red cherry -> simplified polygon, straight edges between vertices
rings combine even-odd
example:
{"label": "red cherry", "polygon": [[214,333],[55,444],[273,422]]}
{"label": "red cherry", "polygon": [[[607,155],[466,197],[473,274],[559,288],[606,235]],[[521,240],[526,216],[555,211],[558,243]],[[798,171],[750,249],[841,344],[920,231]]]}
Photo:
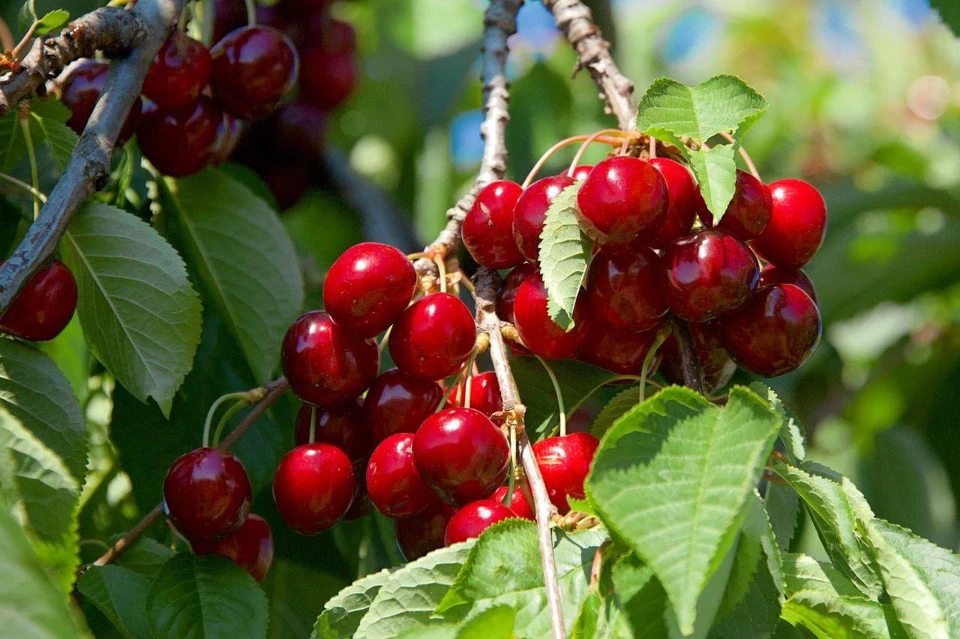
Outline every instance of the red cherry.
{"label": "red cherry", "polygon": [[243,26],[247,23],[247,18],[244,3],[233,0],[212,0],[214,25],[213,26],[212,42],[218,42],[231,31]]}
{"label": "red cherry", "polygon": [[509,464],[510,451],[505,437],[486,416],[474,409],[451,408],[437,412],[425,421],[415,435],[414,444],[414,453],[416,465],[421,475],[438,493],[449,501],[460,505],[489,497],[505,479]]}
{"label": "red cherry", "polygon": [[573,433],[562,437],[553,437],[542,440],[533,445],[533,450],[551,501],[562,515],[569,512],[568,497],[584,499],[584,483],[600,441],[589,433]]}
{"label": "red cherry", "polygon": [[278,210],[284,211],[296,204],[315,181],[315,167],[311,165],[300,164],[290,161],[281,161],[273,163],[259,171],[261,177],[267,185],[277,201]]}
{"label": "red cherry", "polygon": [[241,121],[226,113],[222,113],[222,117],[220,122],[217,127],[216,135],[214,141],[211,146],[210,157],[210,163],[219,165],[227,161],[237,147],[245,130],[245,122]]}
{"label": "red cherry", "polygon": [[331,444],[343,450],[354,462],[367,458],[373,450],[373,441],[366,424],[362,403],[359,399],[353,399],[329,408],[318,408],[304,403],[298,411],[295,430],[295,442],[298,446],[310,443],[310,432],[312,413],[316,410],[316,421],[314,441]]}
{"label": "red cherry", "polygon": [[[535,514],[520,486],[518,484],[513,493],[511,503],[508,507],[516,517],[526,519],[531,521],[535,520]],[[490,501],[505,505],[504,502],[508,488],[506,485],[501,487],[491,496]]]}
{"label": "red cherry", "polygon": [[362,337],[375,337],[394,323],[410,302],[417,286],[417,275],[411,262],[400,250],[388,245],[371,242],[364,242],[347,249],[333,264],[328,272],[324,283],[323,296],[326,310],[336,322],[348,330]]}
{"label": "red cherry", "polygon": [[217,541],[209,543],[192,543],[191,547],[194,554],[199,555],[216,554],[227,558],[246,571],[258,582],[262,582],[271,565],[274,552],[272,534],[269,524],[261,517],[251,513],[236,531]]}
{"label": "red cherry", "polygon": [[389,437],[379,444],[371,456],[366,472],[366,482],[371,501],[380,513],[388,517],[399,518],[411,516],[423,511],[438,501],[438,497],[422,478],[414,462],[414,454],[413,449],[414,435],[409,433],[400,433]]}
{"label": "red cherry", "polygon": [[323,407],[332,406],[356,397],[368,388],[376,376],[379,368],[380,358],[378,346],[374,340],[361,338],[345,330],[333,321],[327,313],[322,311],[312,311],[303,315],[295,321],[287,331],[282,345],[281,358],[282,369],[297,397],[306,402]]}
{"label": "red cherry", "polygon": [[698,202],[702,201],[695,181],[689,169],[677,162],[668,158],[657,157],[649,160],[650,165],[657,169],[667,184],[669,204],[666,216],[650,242],[652,246],[661,248],[673,240],[688,234],[697,215]]}
{"label": "red cherry", "polygon": [[747,245],[732,235],[718,230],[704,230],[692,235],[676,240],[666,247],[662,260],[664,277],[662,290],[672,311],[683,319],[696,322],[707,321],[739,307],[755,289],[759,274],[759,265],[756,257]]}
{"label": "red cherry", "polygon": [[163,174],[175,177],[182,177],[193,174],[205,167],[213,160],[218,131],[223,122],[223,115],[212,98],[201,96],[197,101],[179,109],[166,110],[150,105],[145,109],[138,126],[138,142],[144,156]]}
{"label": "red cherry", "polygon": [[178,28],[170,36],[160,49],[157,56],[151,64],[143,85],[143,94],[163,109],[173,109],[183,107],[195,101],[210,80],[212,71],[211,53],[201,42],[188,36]]}
{"label": "red cherry", "polygon": [[536,264],[527,262],[511,270],[504,280],[503,285],[497,296],[497,314],[500,319],[510,323],[514,323],[514,307],[516,295],[522,282],[527,276],[538,273]]}
{"label": "red cherry", "polygon": [[573,357],[588,332],[589,317],[582,295],[574,309],[574,328],[567,332],[550,319],[547,308],[547,293],[541,276],[537,273],[526,277],[518,289],[514,304],[514,318],[516,327],[526,348],[539,356],[551,359],[564,359]]}
{"label": "red cherry", "polygon": [[391,435],[402,433],[414,433],[428,416],[434,413],[443,395],[442,387],[435,382],[411,376],[397,369],[392,369],[383,373],[376,378],[368,391],[364,400],[365,419],[375,442],[379,443]]}
{"label": "red cherry", "polygon": [[[735,235],[744,241],[756,238],[761,235],[771,219],[772,204],[769,191],[763,183],[752,175],[741,170],[736,171],[736,191],[717,228]],[[699,205],[699,218],[706,228],[714,228],[712,213],[707,208],[701,196],[698,201]]]}
{"label": "red cherry", "polygon": [[479,537],[482,532],[494,524],[507,519],[516,518],[515,514],[509,508],[491,500],[475,501],[466,505],[456,512],[450,520],[445,531],[444,544],[448,546],[474,538]]}
{"label": "red cherry", "polygon": [[273,143],[283,156],[303,161],[322,157],[325,146],[326,112],[301,98],[278,108],[269,121]]}
{"label": "red cherry", "polygon": [[821,319],[816,303],[800,288],[790,284],[776,284],[759,289],[741,308],[720,320],[720,334],[730,354],[740,367],[763,377],[775,377],[796,370],[812,355],[818,345],[822,329]]}
{"label": "red cherry", "polygon": [[53,260],[49,267],[40,270],[32,277],[7,311],[0,319],[0,331],[29,341],[47,341],[53,339],[61,333],[71,321],[77,305],[78,293],[76,281],[68,268],[58,260]]}
{"label": "red cherry", "polygon": [[587,299],[592,317],[613,327],[629,331],[642,331],[656,326],[668,309],[661,290],[660,277],[660,258],[650,248],[638,248],[631,252],[617,253],[601,249],[591,263],[587,288]]}
{"label": "red cherry", "polygon": [[[579,349],[579,355],[582,360],[620,375],[641,375],[644,361],[656,338],[657,328],[638,332],[620,330],[595,322],[591,327],[584,342]],[[659,358],[655,357],[651,364],[649,375],[656,371],[659,364]]]}
{"label": "red cherry", "polygon": [[578,193],[577,200],[582,219],[591,227],[598,242],[603,245],[627,245],[656,231],[665,217],[669,203],[667,184],[659,172],[646,161],[626,156],[618,156],[601,161],[596,165],[584,182]]}
{"label": "red cherry", "polygon": [[246,472],[240,461],[231,453],[211,448],[200,448],[183,455],[173,462],[164,478],[163,489],[164,508],[169,520],[180,533],[191,542],[210,542],[221,538],[238,529],[247,517],[251,500],[251,486]]}
{"label": "red cherry", "polygon": [[594,167],[593,165],[580,165],[576,167],[573,176],[574,181],[580,181],[585,179],[590,173]]}
{"label": "red cherry", "polygon": [[[300,80],[302,95],[318,107],[329,111],[343,103],[354,91],[358,82],[359,70],[355,55],[356,43],[356,35],[352,26],[347,23],[325,17],[319,26],[322,36],[318,39],[314,38],[303,50],[303,69]],[[315,34],[316,30],[310,30],[310,34]]]}
{"label": "red cherry", "polygon": [[[470,408],[478,410],[489,417],[495,413],[503,410],[500,389],[495,372],[482,372],[470,377],[469,385]],[[453,392],[450,399],[453,406],[464,406],[467,395],[467,388],[459,386]]]}
{"label": "red cherry", "polygon": [[568,177],[564,174],[540,179],[529,186],[518,199],[514,210],[513,235],[520,252],[530,261],[538,260],[540,236],[544,226],[546,213],[553,199],[565,189],[574,183],[573,178]]}
{"label": "red cherry", "polygon": [[447,524],[456,511],[453,507],[441,502],[433,508],[423,513],[397,520],[396,525],[396,535],[398,547],[407,561],[413,561],[444,545],[444,536]]}
{"label": "red cherry", "polygon": [[212,85],[214,93],[225,111],[241,119],[250,120],[260,119],[276,108],[284,96],[295,84],[298,74],[298,58],[294,46],[281,32],[269,26],[249,26],[237,29],[229,33],[212,48]]}
{"label": "red cherry", "polygon": [[473,258],[481,265],[496,269],[510,268],[523,263],[524,259],[518,248],[513,236],[514,207],[523,191],[519,185],[511,181],[499,180],[491,183],[481,190],[463,222],[462,231],[463,242]]}
{"label": "red cherry", "polygon": [[[81,135],[105,85],[109,65],[91,60],[84,60],[72,68],[61,86],[60,101],[71,110],[71,116],[66,123],[75,133]],[[117,148],[121,146],[136,132],[142,109],[142,100],[138,97],[124,122],[116,143]]]}
{"label": "red cherry", "polygon": [[801,268],[811,260],[821,245],[826,231],[827,219],[826,205],[819,191],[808,183],[801,180],[789,179],[775,182],[768,186],[772,201],[772,215],[766,230],[752,244],[762,258],[778,266],[793,268]]}
{"label": "red cherry", "polygon": [[404,311],[394,325],[389,340],[390,355],[399,369],[411,375],[425,379],[436,380],[448,377],[457,371],[472,353],[476,339],[476,328],[470,312],[460,299],[447,293],[433,293],[417,301]]}
{"label": "red cherry", "polygon": [[347,513],[355,496],[356,481],[350,460],[342,450],[329,444],[315,443],[294,448],[280,462],[274,479],[273,494],[280,515],[292,530],[303,535],[313,535],[331,527]]}
{"label": "red cherry", "polygon": [[[690,323],[689,328],[695,352],[700,363],[704,377],[704,391],[711,394],[716,392],[728,383],[736,371],[736,366],[720,340],[715,326],[710,323],[702,324]],[[661,350],[663,354],[663,361],[660,369],[666,379],[675,384],[683,384],[682,361],[675,339],[672,334],[665,342]]]}
{"label": "red cherry", "polygon": [[816,304],[818,299],[815,288],[812,282],[805,272],[799,269],[780,267],[768,264],[761,271],[757,286],[758,288],[774,284],[792,284],[799,287],[807,293]]}

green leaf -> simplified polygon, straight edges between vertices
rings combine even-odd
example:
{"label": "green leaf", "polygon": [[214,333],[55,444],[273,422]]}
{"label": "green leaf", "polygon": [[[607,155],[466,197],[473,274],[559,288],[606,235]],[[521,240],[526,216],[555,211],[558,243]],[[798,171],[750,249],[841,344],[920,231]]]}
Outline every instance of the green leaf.
{"label": "green leaf", "polygon": [[78,314],[91,350],[124,387],[142,402],[152,397],[168,417],[174,395],[191,368],[201,333],[201,308],[198,296],[190,284],[181,257],[154,229],[131,214],[105,204],[89,204],[74,218],[61,244],[63,259],[76,277],[79,291]]}
{"label": "green leaf", "polygon": [[781,605],[777,588],[769,571],[761,564],[742,599],[734,608],[718,618],[711,631],[711,637],[718,639],[766,639],[771,637],[780,619]]}
{"label": "green leaf", "polygon": [[952,30],[955,36],[960,37],[960,5],[954,0],[931,0],[931,5],[939,14],[940,18],[944,24]]}
{"label": "green leaf", "polygon": [[545,224],[540,236],[539,251],[539,262],[540,270],[548,295],[548,312],[551,320],[569,332],[574,326],[573,314],[575,305],[585,278],[591,252],[591,242],[581,228],[577,212],[577,194],[582,183],[578,182],[566,188],[554,198],[546,212]]}
{"label": "green leaf", "polygon": [[254,638],[266,636],[268,621],[267,597],[250,575],[227,559],[216,555],[196,556],[189,553],[180,553],[167,562],[157,576],[147,595],[146,610],[151,632],[158,639],[208,639],[244,637]]}
{"label": "green leaf", "polygon": [[790,463],[798,464],[806,458],[805,435],[803,428],[795,414],[784,406],[777,394],[768,386],[760,382],[754,382],[748,387],[760,396],[766,398],[772,407],[781,417],[783,423],[779,437],[786,449],[785,453]]}
{"label": "green leaf", "polygon": [[617,560],[613,567],[612,578],[615,593],[635,638],[659,639],[668,636],[669,632],[667,627],[666,614],[669,602],[665,591],[654,575],[653,570],[635,555],[629,554]]}
{"label": "green leaf", "polygon": [[20,162],[27,154],[26,144],[22,129],[18,121],[18,115],[15,110],[7,113],[0,121],[0,171],[8,172]]}
{"label": "green leaf", "polygon": [[47,13],[38,20],[38,25],[34,32],[35,35],[44,35],[63,26],[69,21],[70,13],[63,9],[57,9]]}
{"label": "green leaf", "polygon": [[620,392],[611,400],[605,405],[597,417],[591,429],[592,434],[601,439],[609,429],[625,414],[632,408],[641,403],[639,385],[628,387]]}
{"label": "green leaf", "polygon": [[671,386],[628,413],[607,433],[598,450],[586,484],[587,494],[612,532],[648,562],[669,595],[682,633],[693,632],[698,598],[736,538],[748,496],[758,482],[781,422],[764,400],[743,387],[734,387],[722,411],[690,390]]}
{"label": "green leaf", "polygon": [[284,639],[290,637],[308,637],[317,619],[317,612],[323,609],[324,604],[346,585],[343,579],[284,558],[275,556],[263,585],[270,603],[270,619],[268,633],[269,639]]}
{"label": "green leaf", "polygon": [[30,115],[34,118],[32,124],[36,124],[41,135],[35,137],[36,141],[42,140],[46,142],[50,149],[56,167],[61,173],[65,170],[79,139],[76,133],[63,122],[52,118],[45,118],[34,112]]}
{"label": "green leaf", "polygon": [[302,309],[304,297],[302,279],[293,245],[273,210],[244,186],[216,170],[210,169],[177,181],[161,180],[160,191],[165,217],[175,228],[175,242],[200,280],[205,298],[212,302],[238,341],[256,380],[262,384],[271,377],[279,361],[280,345],[286,330]]}
{"label": "green leaf", "polygon": [[86,399],[90,392],[88,386],[92,359],[78,318],[75,316],[65,329],[56,338],[38,345],[42,351],[48,355],[67,379],[74,393],[81,403]]}
{"label": "green leaf", "polygon": [[736,174],[735,149],[733,145],[720,145],[708,149],[688,150],[684,153],[696,177],[702,195],[707,207],[713,215],[714,224],[718,224],[723,216],[736,191]]}
{"label": "green leaf", "polygon": [[788,551],[792,540],[799,526],[801,512],[801,502],[796,492],[790,487],[770,482],[767,486],[764,498],[766,512],[773,528],[779,549],[784,552]]}
{"label": "green leaf", "polygon": [[157,576],[164,566],[176,553],[169,547],[161,544],[155,540],[147,537],[142,537],[116,560],[115,565],[119,565],[146,577],[151,581]]}
{"label": "green leaf", "polygon": [[91,567],[81,578],[78,583],[78,590],[104,614],[124,637],[135,639],[151,639],[152,636],[147,622],[146,609],[146,602],[151,580],[134,570],[114,565]]}
{"label": "green leaf", "polygon": [[512,639],[516,636],[514,630],[516,611],[506,605],[500,605],[483,610],[460,623],[434,622],[424,626],[413,628],[397,636],[403,639]]}
{"label": "green leaf", "polygon": [[325,605],[323,613],[318,618],[312,635],[312,639],[336,639],[353,637],[362,620],[379,591],[389,578],[392,570],[386,569],[356,581],[342,590]]}

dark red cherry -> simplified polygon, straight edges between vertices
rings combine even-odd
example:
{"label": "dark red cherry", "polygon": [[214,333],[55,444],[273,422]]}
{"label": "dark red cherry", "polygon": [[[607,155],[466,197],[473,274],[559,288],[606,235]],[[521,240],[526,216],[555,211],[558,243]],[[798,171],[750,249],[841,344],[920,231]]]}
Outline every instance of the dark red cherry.
{"label": "dark red cherry", "polygon": [[649,243],[652,246],[660,248],[677,238],[686,235],[690,230],[697,215],[698,204],[702,199],[699,194],[697,185],[689,169],[677,162],[668,158],[659,157],[649,160],[650,165],[657,169],[666,182],[669,202],[668,209],[665,217]]}
{"label": "dark red cherry", "polygon": [[223,114],[211,98],[202,95],[197,101],[179,109],[167,110],[151,105],[145,109],[138,126],[138,142],[143,155],[163,174],[175,177],[182,177],[193,174],[205,167],[213,160],[218,131],[223,122]]}
{"label": "dark red cherry", "polygon": [[594,167],[593,165],[580,165],[576,167],[573,176],[574,181],[580,181],[585,179],[590,173]]}
{"label": "dark red cherry", "polygon": [[356,36],[352,26],[347,23],[327,18],[321,22],[322,37],[313,39],[303,50],[303,69],[300,79],[301,91],[303,96],[318,107],[329,111],[343,103],[355,90],[359,75],[359,69],[355,54],[356,44]]}
{"label": "dark red cherry", "polygon": [[651,249],[641,247],[629,252],[617,253],[601,249],[591,263],[587,288],[587,299],[591,316],[607,325],[624,330],[637,331],[647,330],[657,325],[668,309],[661,290],[660,259]]}
{"label": "dark red cherry", "polygon": [[759,275],[759,262],[748,246],[731,234],[716,230],[704,230],[674,241],[665,248],[662,259],[664,295],[672,311],[681,318],[696,322],[704,322],[731,311],[740,306],[755,289]]}
{"label": "dark red cherry", "polygon": [[[733,234],[744,241],[756,238],[764,231],[770,221],[772,206],[770,193],[765,185],[751,174],[737,169],[736,180],[736,191],[717,228]],[[700,205],[698,214],[701,221],[707,228],[714,228],[712,212],[708,211],[701,196],[698,201]]]}
{"label": "dark red cherry", "polygon": [[298,76],[298,58],[294,45],[279,31],[269,26],[248,26],[231,31],[211,49],[212,63],[212,85],[215,95],[225,111],[241,119],[254,120],[264,117],[276,108],[284,96],[294,85]]}
{"label": "dark red cherry", "polygon": [[145,96],[164,109],[173,109],[183,107],[195,101],[210,80],[212,71],[211,53],[203,43],[188,36],[178,28],[170,36],[160,49],[145,78],[142,91]]}
{"label": "dark red cherry", "polygon": [[444,545],[444,536],[447,524],[457,509],[441,502],[434,507],[423,513],[397,520],[396,525],[396,535],[398,547],[407,561],[413,561]]}
{"label": "dark red cherry", "polygon": [[438,501],[438,497],[422,478],[415,464],[413,448],[414,435],[409,433],[400,433],[389,437],[379,444],[372,454],[366,470],[366,482],[371,501],[380,513],[388,517],[399,518],[411,516],[423,511]]}
{"label": "dark red cherry", "polygon": [[29,341],[47,341],[53,339],[61,333],[71,321],[77,305],[78,295],[77,284],[70,270],[60,260],[54,260],[49,266],[39,271],[32,277],[7,311],[0,319],[0,331]]}
{"label": "dark red cherry", "polygon": [[489,417],[495,413],[503,410],[500,389],[495,372],[489,371],[471,376],[468,384],[459,385],[453,392],[450,398],[452,406],[465,406],[469,389],[470,408],[478,410]]}
{"label": "dark red cherry", "polygon": [[474,409],[452,408],[437,412],[426,420],[417,432],[414,439],[414,453],[416,465],[422,477],[442,496],[450,502],[462,505],[474,501],[487,498],[503,483],[508,470],[510,453],[506,438],[485,415]]}
{"label": "dark red cherry", "polygon": [[530,261],[538,260],[540,235],[543,230],[547,210],[555,197],[566,188],[573,184],[574,180],[564,174],[540,179],[529,186],[522,194],[518,200],[514,210],[513,235],[520,252]]}
{"label": "dark red cherry", "polygon": [[247,24],[247,16],[244,3],[233,0],[212,0],[214,25],[213,26],[212,42],[218,42],[225,36],[232,31]]}
{"label": "dark red cherry", "polygon": [[826,204],[818,190],[804,180],[788,179],[771,183],[769,187],[772,203],[772,214],[767,228],[752,244],[762,258],[778,266],[793,268],[800,268],[807,264],[818,251],[826,232],[827,218]]}
{"label": "dark red cherry", "polygon": [[658,171],[647,162],[633,157],[619,156],[600,161],[584,181],[578,193],[577,200],[582,219],[588,225],[587,234],[593,237],[602,245],[627,245],[656,231],[666,215],[669,203],[667,183]]}
{"label": "dark red cherry", "polygon": [[[105,85],[109,64],[89,60],[84,60],[70,70],[60,89],[60,101],[71,110],[71,116],[66,123],[78,136],[82,133]],[[136,132],[142,109],[142,100],[138,97],[124,122],[116,143],[117,148],[121,146]]]}
{"label": "dark red cherry", "polygon": [[346,453],[334,446],[322,442],[295,447],[280,462],[274,479],[273,494],[280,515],[291,529],[302,535],[313,535],[331,527],[347,513],[354,498],[357,486],[351,462]]}
{"label": "dark red cherry", "polygon": [[286,333],[281,349],[281,365],[294,393],[303,401],[322,407],[333,406],[359,396],[368,388],[376,376],[379,369],[380,357],[378,346],[374,340],[361,338],[345,330],[333,321],[327,313],[322,311],[312,311],[303,315],[294,322]]}
{"label": "dark red cherry", "polygon": [[211,448],[200,448],[183,455],[173,462],[164,478],[163,489],[164,509],[171,524],[191,543],[215,541],[237,530],[248,516],[251,499],[251,486],[246,472],[240,461],[231,453]]}
{"label": "dark red cherry", "polygon": [[433,293],[417,301],[404,311],[394,325],[389,340],[389,348],[392,359],[401,371],[423,379],[436,380],[448,377],[457,371],[470,356],[476,340],[476,328],[470,312],[460,299],[448,293]]}
{"label": "dark red cherry", "polygon": [[205,543],[199,542],[191,544],[192,552],[197,555],[216,554],[227,558],[246,571],[258,582],[262,582],[271,565],[274,552],[272,533],[269,524],[261,517],[251,514],[236,531],[217,541]]}
{"label": "dark red cherry", "polygon": [[[645,359],[656,338],[657,331],[656,327],[646,331],[625,331],[611,327],[599,322],[593,322],[585,340],[579,349],[579,355],[582,360],[620,375],[637,375],[641,374]],[[655,356],[648,374],[655,372],[659,364],[659,358]]]}
{"label": "dark red cherry", "polygon": [[[716,327],[711,323],[701,324],[689,323],[689,328],[695,352],[700,363],[704,377],[704,392],[715,393],[729,382],[737,368],[718,336]],[[675,339],[672,334],[662,345],[663,359],[660,370],[668,381],[675,384],[683,384],[682,361]]]}
{"label": "dark red cherry", "polygon": [[373,242],[364,242],[347,249],[331,266],[324,281],[323,296],[326,310],[336,322],[348,330],[362,337],[375,337],[394,323],[410,302],[416,289],[417,276],[412,264],[403,252],[391,246]]}
{"label": "dark red cherry", "polygon": [[373,450],[374,442],[367,426],[361,400],[353,399],[328,408],[319,408],[304,403],[298,411],[295,430],[295,442],[298,446],[310,443],[310,433],[312,414],[316,411],[314,441],[331,444],[343,450],[354,462],[367,458]]}
{"label": "dark red cherry", "polygon": [[533,450],[551,501],[562,515],[569,512],[568,497],[584,499],[584,483],[600,441],[589,433],[573,433],[562,437],[553,437],[542,440],[533,445]]}
{"label": "dark red cherry", "polygon": [[226,113],[222,113],[222,117],[220,122],[217,127],[216,135],[210,151],[210,163],[218,165],[227,161],[237,147],[245,130],[246,123]]}
{"label": "dark red cherry", "polygon": [[269,121],[273,136],[273,142],[284,156],[298,160],[309,160],[322,157],[325,146],[326,112],[301,98],[278,108]]}
{"label": "dark red cherry", "polygon": [[[516,517],[526,519],[531,521],[535,520],[535,514],[533,509],[530,505],[521,487],[517,485],[513,493],[511,503],[508,507]],[[505,485],[496,490],[489,500],[491,501],[505,505],[504,501],[509,487]]]}
{"label": "dark red cherry", "polygon": [[519,185],[512,181],[500,180],[491,183],[481,190],[463,222],[462,231],[463,242],[473,258],[481,265],[496,269],[511,268],[523,263],[524,259],[518,248],[513,236],[514,207],[523,191]]}
{"label": "dark red cherry", "polygon": [[376,378],[365,396],[364,403],[365,420],[375,443],[379,443],[391,435],[402,433],[414,433],[428,416],[434,413],[442,398],[443,391],[440,385],[433,381],[411,376],[397,369],[392,369],[383,373]]}
{"label": "dark red cherry", "polygon": [[720,320],[720,334],[728,351],[738,365],[747,370],[763,377],[775,377],[796,370],[812,355],[818,345],[822,329],[821,319],[816,303],[799,287],[789,284],[776,284],[759,289],[741,308]]}
{"label": "dark red cherry", "polygon": [[541,276],[537,273],[526,277],[517,292],[514,303],[514,318],[516,327],[526,348],[536,355],[551,359],[564,359],[573,357],[589,330],[589,317],[582,294],[574,309],[574,328],[567,333],[549,317],[547,306],[547,293]]}
{"label": "dark red cherry", "polygon": [[513,269],[507,275],[499,292],[497,298],[497,314],[500,319],[510,323],[514,323],[514,306],[516,295],[520,285],[527,276],[537,273],[537,266],[533,263],[528,262]]}
{"label": "dark red cherry", "polygon": [[516,518],[512,510],[501,504],[491,500],[483,500],[467,504],[457,511],[450,520],[445,531],[444,544],[448,546],[471,539],[479,537],[482,532],[494,524],[507,519]]}
{"label": "dark red cherry", "polygon": [[799,287],[807,293],[816,304],[818,299],[815,288],[812,282],[805,272],[799,269],[795,269],[775,266],[772,264],[768,264],[761,271],[758,283],[758,289],[764,286],[775,284],[792,284]]}

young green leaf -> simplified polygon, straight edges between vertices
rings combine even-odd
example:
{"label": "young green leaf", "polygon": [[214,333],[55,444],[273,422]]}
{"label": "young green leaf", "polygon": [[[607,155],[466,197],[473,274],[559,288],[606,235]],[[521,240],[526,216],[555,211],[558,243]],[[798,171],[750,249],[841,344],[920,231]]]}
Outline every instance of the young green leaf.
{"label": "young green leaf", "polygon": [[36,28],[34,34],[39,36],[49,33],[63,26],[69,21],[70,13],[63,9],[57,9],[49,12],[38,19]]}
{"label": "young green leaf", "polygon": [[719,145],[708,149],[686,150],[684,153],[697,179],[703,199],[713,216],[715,225],[719,223],[736,190],[736,174],[735,149],[733,145]]}
{"label": "young green leaf", "polygon": [[80,593],[96,606],[114,625],[123,636],[132,639],[152,639],[146,615],[146,602],[151,583],[150,579],[135,571],[116,565],[92,566],[80,579],[77,586]]}
{"label": "young green leaf", "polygon": [[591,252],[591,242],[580,227],[577,211],[577,194],[582,183],[578,181],[558,194],[548,208],[539,246],[540,271],[548,294],[548,312],[552,320],[567,331],[574,327],[573,312],[586,274]]}
{"label": "young green leaf", "polygon": [[324,610],[316,621],[311,639],[344,639],[355,636],[358,627],[379,591],[387,581],[392,571],[387,569],[366,576],[343,589],[324,606]]}

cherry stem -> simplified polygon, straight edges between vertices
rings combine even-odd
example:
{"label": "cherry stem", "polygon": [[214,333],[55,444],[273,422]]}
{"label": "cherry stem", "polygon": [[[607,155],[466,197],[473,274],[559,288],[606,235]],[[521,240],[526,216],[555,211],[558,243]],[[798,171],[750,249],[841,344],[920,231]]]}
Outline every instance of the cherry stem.
{"label": "cherry stem", "polygon": [[[575,172],[577,167],[588,147],[599,138],[607,134],[622,134],[623,132],[616,129],[603,129],[591,135],[581,145],[574,156],[566,175],[572,178]],[[629,138],[625,137],[621,146],[627,142]]]}
{"label": "cherry stem", "polygon": [[[544,153],[528,174],[521,186],[524,191],[531,184],[536,176],[548,160],[558,151],[563,148],[574,144],[583,142],[591,137],[590,135],[579,135],[562,140],[554,145]],[[622,141],[620,138],[599,137],[595,140],[611,146],[619,146]]]}
{"label": "cherry stem", "polygon": [[511,455],[510,462],[511,460],[507,492],[503,503],[508,507],[512,506],[513,495],[516,484],[516,478],[518,462],[517,457],[517,444],[516,423],[512,420],[509,425],[510,445]]}
{"label": "cherry stem", "polygon": [[657,158],[657,141],[654,137],[650,136],[648,141],[649,145],[648,151],[650,159],[654,159]]}
{"label": "cherry stem", "polygon": [[220,419],[214,431],[212,439],[212,446],[216,448],[220,440],[223,430],[228,422],[235,414],[249,405],[249,403],[245,398],[238,401],[227,410]]}
{"label": "cherry stem", "polygon": [[4,51],[11,51],[15,47],[13,35],[6,21],[0,18],[0,44]]}
{"label": "cherry stem", "polygon": [[247,18],[248,26],[256,26],[256,0],[245,0]]}
{"label": "cherry stem", "polygon": [[380,341],[378,347],[379,351],[382,353],[388,345],[393,326],[391,325],[386,331]]}
{"label": "cherry stem", "polygon": [[45,203],[48,197],[43,193],[30,185],[14,177],[0,172],[0,178],[18,187],[31,194],[35,199],[41,203]]}
{"label": "cherry stem", "polygon": [[737,144],[737,143],[733,136],[726,132],[721,132],[719,135],[729,142],[738,146],[738,152],[746,165],[750,173],[757,179],[762,181],[756,166],[751,157],[742,144]]}
{"label": "cherry stem", "polygon": [[40,20],[35,19],[24,36],[13,48],[11,52],[11,57],[15,60],[19,60],[19,55],[26,43],[29,42],[40,23]]}
{"label": "cherry stem", "polygon": [[439,281],[440,292],[445,293],[447,292],[447,278],[446,265],[444,259],[439,256],[434,256],[433,260],[437,267],[439,275],[438,277]]}
{"label": "cherry stem", "polygon": [[309,434],[308,443],[312,444],[315,443],[316,432],[317,422],[317,406],[311,406],[311,416]]}
{"label": "cherry stem", "polygon": [[645,399],[646,386],[652,365],[658,351],[669,335],[671,331],[670,325],[662,325],[658,330],[653,343],[645,356],[642,368],[639,384],[639,398],[642,403]]}
{"label": "cherry stem", "polygon": [[681,368],[684,384],[699,393],[703,395],[704,379],[702,367],[693,344],[688,325],[683,321],[671,315],[668,320],[677,343],[681,358]]}
{"label": "cherry stem", "polygon": [[559,430],[561,438],[566,436],[567,427],[565,409],[563,397],[558,380],[552,369],[544,359],[537,355],[535,355],[545,370],[553,386],[557,400],[559,415]]}
{"label": "cherry stem", "polygon": [[475,348],[466,364],[461,380],[460,386],[461,390],[459,394],[463,401],[463,408],[471,408],[471,389],[472,385],[470,382],[473,372],[477,355],[477,351]]}
{"label": "cherry stem", "polygon": [[246,396],[247,391],[224,394],[214,402],[208,412],[205,420],[202,439],[202,447],[206,448],[210,447],[210,438],[212,423],[216,413],[220,406],[229,401],[234,400],[241,399]]}

